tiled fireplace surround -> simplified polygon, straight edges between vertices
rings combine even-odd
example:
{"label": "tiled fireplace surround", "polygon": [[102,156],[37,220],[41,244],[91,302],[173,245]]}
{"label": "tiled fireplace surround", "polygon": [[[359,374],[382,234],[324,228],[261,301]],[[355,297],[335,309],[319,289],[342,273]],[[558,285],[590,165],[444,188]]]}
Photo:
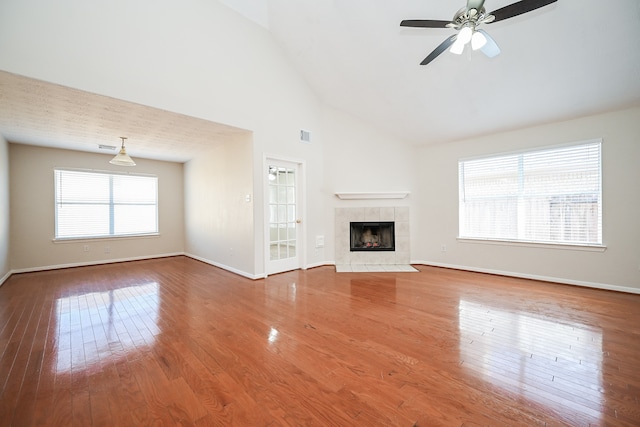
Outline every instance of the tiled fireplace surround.
{"label": "tiled fireplace surround", "polygon": [[[410,264],[410,240],[409,217],[409,207],[363,207],[361,208],[335,208],[335,261],[337,265],[364,264]],[[378,221],[395,221],[395,251],[369,252],[350,252],[350,222],[375,222]]]}

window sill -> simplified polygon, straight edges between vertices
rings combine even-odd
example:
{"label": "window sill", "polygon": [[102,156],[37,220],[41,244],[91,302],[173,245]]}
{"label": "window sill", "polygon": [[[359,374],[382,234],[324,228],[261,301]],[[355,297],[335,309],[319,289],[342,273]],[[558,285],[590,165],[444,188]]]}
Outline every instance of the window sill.
{"label": "window sill", "polygon": [[58,238],[53,238],[52,241],[54,243],[73,243],[92,242],[99,241],[122,240],[130,239],[151,238],[155,238],[160,236],[160,233],[151,233],[147,234],[141,234],[127,235],[111,236],[89,237]]}
{"label": "window sill", "polygon": [[466,238],[458,237],[457,241],[461,243],[482,244],[512,246],[538,248],[562,250],[589,251],[587,252],[603,252],[608,248],[604,245],[572,244],[565,244],[543,243],[519,241],[501,240],[473,238]]}

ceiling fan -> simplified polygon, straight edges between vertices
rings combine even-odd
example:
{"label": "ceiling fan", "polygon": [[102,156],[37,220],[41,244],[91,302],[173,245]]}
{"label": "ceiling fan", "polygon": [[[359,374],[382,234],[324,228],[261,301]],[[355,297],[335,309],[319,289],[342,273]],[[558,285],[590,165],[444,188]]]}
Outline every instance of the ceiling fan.
{"label": "ceiling fan", "polygon": [[473,50],[480,50],[486,55],[491,58],[499,54],[500,50],[493,38],[486,31],[477,28],[482,24],[490,24],[526,13],[548,5],[558,0],[522,0],[491,12],[487,13],[484,7],[485,0],[467,0],[467,5],[459,10],[454,16],[453,21],[433,20],[403,20],[400,25],[404,27],[437,28],[454,28],[459,32],[449,37],[437,47],[422,61],[420,65],[427,65],[447,49],[456,54],[462,54],[465,46],[470,42]]}

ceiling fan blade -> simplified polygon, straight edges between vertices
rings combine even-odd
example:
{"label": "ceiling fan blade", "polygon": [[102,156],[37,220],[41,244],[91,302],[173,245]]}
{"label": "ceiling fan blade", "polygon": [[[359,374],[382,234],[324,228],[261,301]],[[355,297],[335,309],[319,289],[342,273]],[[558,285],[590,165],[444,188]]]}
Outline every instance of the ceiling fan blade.
{"label": "ceiling fan blade", "polygon": [[558,0],[522,0],[496,10],[490,13],[496,18],[491,22],[496,22],[523,14],[548,5],[557,1]]}
{"label": "ceiling fan blade", "polygon": [[450,21],[434,20],[404,20],[400,22],[400,26],[407,27],[430,28],[447,28],[447,25],[450,24]]}
{"label": "ceiling fan blade", "polygon": [[492,58],[496,56],[501,52],[497,44],[493,38],[485,31],[481,29],[475,30],[483,34],[486,39],[485,45],[480,49],[487,57]]}
{"label": "ceiling fan blade", "polygon": [[451,46],[455,41],[457,37],[457,33],[448,38],[432,51],[419,65],[427,65],[437,57]]}

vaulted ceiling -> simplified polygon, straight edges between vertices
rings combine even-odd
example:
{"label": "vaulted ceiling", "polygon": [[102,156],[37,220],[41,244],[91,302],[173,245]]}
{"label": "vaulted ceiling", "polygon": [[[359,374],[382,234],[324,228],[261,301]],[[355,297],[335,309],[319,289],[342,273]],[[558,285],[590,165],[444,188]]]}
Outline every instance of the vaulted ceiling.
{"label": "vaulted ceiling", "polygon": [[[562,0],[529,13],[483,26],[501,48],[501,54],[492,59],[468,48],[460,56],[445,52],[427,66],[418,65],[437,46],[456,31],[443,28],[401,28],[399,24],[402,19],[425,19],[448,20],[465,4],[465,0],[357,0],[341,1],[319,0],[220,0],[225,4],[269,31],[290,61],[324,103],[353,115],[411,144],[432,144],[597,113],[640,104],[640,3],[636,0]],[[177,161],[186,161],[200,150],[210,134],[223,140],[242,134],[242,130],[168,112],[0,72],[0,132],[11,141],[99,152],[97,146],[83,143],[87,134],[109,136],[118,135],[124,121],[130,121],[134,135],[139,128],[139,153],[144,157]],[[515,2],[511,0],[486,0],[485,9],[492,11]],[[169,140],[191,141],[179,153],[168,146]],[[144,138],[149,127],[154,128],[153,138]]]}
{"label": "vaulted ceiling", "polygon": [[[431,51],[456,31],[449,29],[417,28],[400,28],[402,19],[426,19],[451,20],[458,9],[466,5],[466,0],[352,0],[348,1],[288,0],[224,0],[250,17],[266,25],[295,65],[325,102],[388,129],[414,144],[429,144],[591,114],[640,102],[640,3],[636,0],[563,0],[519,16],[482,26],[500,46],[501,54],[491,59],[468,48],[459,56],[445,52],[427,66],[418,65]],[[516,0],[486,0],[484,6],[489,12],[510,4]]]}

